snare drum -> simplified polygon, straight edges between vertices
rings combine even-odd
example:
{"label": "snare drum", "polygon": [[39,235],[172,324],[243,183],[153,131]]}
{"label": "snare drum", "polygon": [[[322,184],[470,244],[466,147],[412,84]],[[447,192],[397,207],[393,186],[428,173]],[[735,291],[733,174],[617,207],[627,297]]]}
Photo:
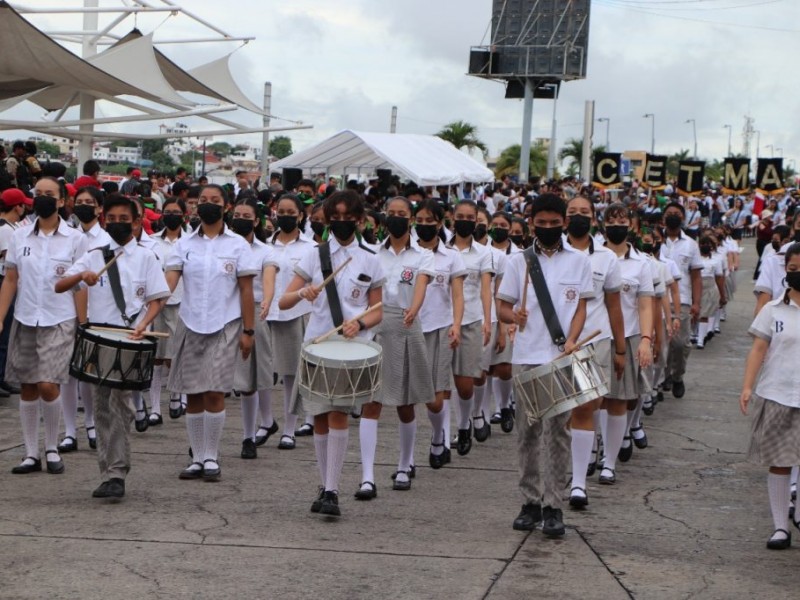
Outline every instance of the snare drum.
{"label": "snare drum", "polygon": [[604,371],[598,367],[594,360],[594,350],[592,346],[586,346],[571,354],[517,375],[514,379],[514,391],[516,402],[520,404],[526,414],[529,423],[556,416],[603,396],[608,393],[607,382]]}
{"label": "snare drum", "polygon": [[130,331],[121,329],[117,332],[94,330],[89,326],[78,328],[76,341],[70,364],[70,374],[78,380],[114,389],[133,390],[144,390],[150,388],[157,345],[153,339],[132,340],[128,338]]}
{"label": "snare drum", "polygon": [[300,395],[304,400],[323,403],[338,407],[352,407],[368,401],[380,390],[381,382],[382,348],[378,343],[358,338],[348,339],[338,336],[319,343],[308,342],[301,348],[298,384]]}

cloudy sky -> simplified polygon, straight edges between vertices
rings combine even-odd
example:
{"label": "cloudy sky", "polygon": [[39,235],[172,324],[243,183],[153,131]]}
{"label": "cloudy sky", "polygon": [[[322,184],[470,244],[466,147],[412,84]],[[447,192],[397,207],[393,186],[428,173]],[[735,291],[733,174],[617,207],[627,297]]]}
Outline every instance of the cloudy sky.
{"label": "cloudy sky", "polygon": [[[296,151],[345,128],[369,131],[388,131],[392,104],[398,106],[398,133],[434,133],[446,123],[460,118],[476,125],[492,156],[520,140],[522,101],[503,99],[503,85],[465,75],[470,46],[489,42],[485,36],[490,20],[492,0],[184,0],[181,4],[235,36],[253,36],[257,38],[233,54],[233,72],[245,93],[260,105],[264,80],[273,82],[273,114],[313,124],[315,129],[289,133]],[[581,135],[585,100],[596,101],[596,117],[609,117],[612,150],[650,149],[650,122],[643,114],[655,113],[656,152],[664,153],[693,148],[692,127],[686,119],[696,119],[700,157],[722,158],[729,142],[725,123],[733,126],[733,151],[741,151],[744,114],[751,114],[759,131],[762,157],[781,149],[788,160],[800,156],[800,132],[793,121],[800,112],[796,62],[800,52],[800,0],[592,0],[588,79],[564,84],[558,106],[558,142]],[[146,33],[156,28],[155,39],[207,36],[209,31],[183,16],[165,19],[163,14],[139,16],[138,27]],[[174,61],[189,69],[235,49],[240,43],[226,43],[158,46]],[[533,137],[550,137],[552,101],[539,100],[534,105]],[[80,21],[65,17],[30,16],[36,25],[58,29],[79,27]],[[38,118],[42,110],[22,104],[2,117]],[[75,0],[25,0],[24,6],[81,5]],[[261,122],[257,116],[239,111],[232,118],[255,127]],[[595,143],[605,143],[605,123],[596,123]],[[134,24],[131,17],[114,31],[123,34]],[[260,144],[260,135],[237,138]],[[110,107],[101,105],[103,115],[115,114]],[[115,0],[101,0],[101,5],[119,5]]]}

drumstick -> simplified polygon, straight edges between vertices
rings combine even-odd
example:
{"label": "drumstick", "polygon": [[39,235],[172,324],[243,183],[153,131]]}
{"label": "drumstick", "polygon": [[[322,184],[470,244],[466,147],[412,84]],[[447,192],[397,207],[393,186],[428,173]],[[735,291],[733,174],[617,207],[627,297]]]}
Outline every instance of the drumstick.
{"label": "drumstick", "polygon": [[[99,326],[91,325],[89,329],[100,331],[116,333],[131,333],[135,330],[124,328],[119,328]],[[171,334],[164,332],[146,331],[142,333],[145,336],[149,336],[163,338],[168,338]]]}
{"label": "drumstick", "polygon": [[[578,341],[575,348],[573,352],[579,349],[597,336],[601,334],[601,330],[596,330],[583,339]],[[566,356],[571,353],[563,352],[553,360],[557,360]]]}
{"label": "drumstick", "polygon": [[[526,268],[525,277],[522,295],[522,300],[521,304],[522,310],[526,310],[527,300],[527,293],[529,281],[529,269]],[[519,330],[524,331],[527,320],[525,323],[520,325]]]}
{"label": "drumstick", "polygon": [[320,293],[324,287],[325,288],[330,281],[334,279],[337,274],[342,271],[345,267],[352,259],[352,257],[348,257],[346,261],[336,269],[326,278],[323,281],[317,288]]}
{"label": "drumstick", "polygon": [[[344,325],[345,321],[340,326],[334,328],[322,335],[314,339],[312,342],[314,344],[324,341],[336,333],[341,330]],[[362,318],[371,312],[382,306],[382,302],[378,302],[378,303],[372,306],[352,319],[349,320],[356,321]]]}
{"label": "drumstick", "polygon": [[98,278],[104,274],[108,269],[110,266],[114,264],[120,255],[121,253],[118,254],[115,254],[113,258],[102,267],[100,271],[99,270],[96,274]]}

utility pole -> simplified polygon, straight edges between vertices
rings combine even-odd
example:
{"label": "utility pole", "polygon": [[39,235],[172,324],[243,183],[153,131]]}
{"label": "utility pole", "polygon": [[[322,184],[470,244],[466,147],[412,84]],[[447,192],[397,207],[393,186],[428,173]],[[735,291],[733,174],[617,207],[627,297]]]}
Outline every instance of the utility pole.
{"label": "utility pole", "polygon": [[530,78],[525,79],[522,135],[519,165],[519,178],[521,184],[525,184],[529,181],[530,161],[531,133],[533,102],[533,85]]}
{"label": "utility pole", "polygon": [[[92,123],[79,124],[79,131],[85,135],[79,138],[77,172],[81,173],[81,165],[92,157],[93,140],[89,134],[95,129]],[[95,98],[87,93],[79,93],[79,115],[81,120],[90,120],[95,118]],[[97,54],[96,38],[85,34],[82,41],[82,58],[85,60]],[[98,12],[88,11],[83,13],[83,28],[86,32],[98,30]],[[84,0],[84,8],[91,9],[97,9],[99,5],[99,0]]]}
{"label": "utility pole", "polygon": [[[261,169],[261,185],[265,187],[269,186],[269,168],[270,164],[269,141],[270,136],[268,131],[263,131],[262,136]],[[263,125],[266,128],[270,126],[271,104],[271,96],[272,86],[271,82],[265,82],[264,87],[263,110],[264,110]],[[204,170],[205,172],[205,140],[204,142]]]}
{"label": "utility pole", "polygon": [[655,115],[652,113],[647,113],[642,117],[651,119],[651,154],[655,154]]}
{"label": "utility pole", "polygon": [[392,106],[390,126],[390,133],[396,133],[397,123],[397,106]]}

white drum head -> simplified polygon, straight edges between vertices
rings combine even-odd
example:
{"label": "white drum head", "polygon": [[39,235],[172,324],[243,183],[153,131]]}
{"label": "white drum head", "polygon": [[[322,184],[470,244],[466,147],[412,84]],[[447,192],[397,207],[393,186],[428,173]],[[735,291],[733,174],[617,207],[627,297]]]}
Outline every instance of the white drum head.
{"label": "white drum head", "polygon": [[147,339],[135,340],[129,338],[131,331],[125,330],[113,331],[115,332],[94,329],[90,327],[88,330],[95,336],[114,342],[121,341],[131,344],[150,344],[153,342]]}
{"label": "white drum head", "polygon": [[310,355],[324,359],[333,360],[364,360],[372,358],[380,354],[377,349],[365,343],[334,340],[328,340],[315,344],[310,344],[305,347],[305,351]]}

